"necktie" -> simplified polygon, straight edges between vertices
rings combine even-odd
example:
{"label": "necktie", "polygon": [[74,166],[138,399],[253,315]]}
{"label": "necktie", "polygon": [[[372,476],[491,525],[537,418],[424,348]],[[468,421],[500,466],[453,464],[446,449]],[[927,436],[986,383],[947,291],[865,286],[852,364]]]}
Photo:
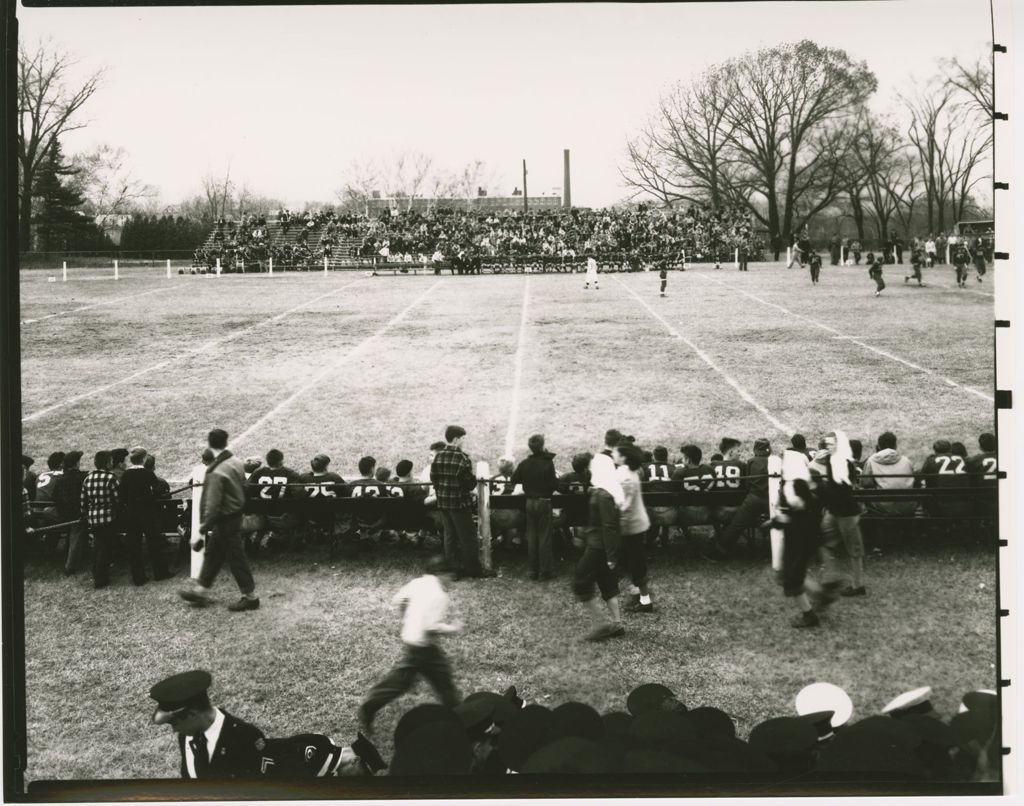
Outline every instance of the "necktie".
{"label": "necktie", "polygon": [[201,733],[190,740],[190,745],[193,752],[194,760],[194,766],[197,779],[208,777],[210,762],[208,749],[208,745],[205,733]]}

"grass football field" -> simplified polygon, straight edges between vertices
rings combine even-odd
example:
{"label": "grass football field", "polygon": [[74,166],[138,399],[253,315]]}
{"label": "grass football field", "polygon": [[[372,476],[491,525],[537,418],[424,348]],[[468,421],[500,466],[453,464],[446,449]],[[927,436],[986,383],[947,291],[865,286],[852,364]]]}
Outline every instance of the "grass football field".
{"label": "grass football field", "polygon": [[[495,463],[510,445],[521,459],[530,433],[543,432],[562,472],[575,452],[597,448],[606,428],[616,426],[645,446],[697,443],[710,455],[721,436],[770,439],[777,449],[797,430],[811,441],[838,427],[870,447],[883,429],[898,433],[901,449],[919,466],[935,439],[961,440],[974,452],[978,434],[993,429],[993,274],[961,291],[949,266],[925,270],[925,288],[903,285],[901,267],[886,267],[887,290],[877,299],[864,267],[824,268],[817,288],[802,269],[753,263],[748,273],[702,267],[670,275],[667,297],[659,297],[656,273],[603,275],[599,291],[584,291],[582,275],[366,277],[363,273],[163,277],[159,269],[123,272],[120,282],[76,276],[51,284],[45,271],[23,272],[21,292],[23,445],[40,466],[50,451],[144,445],[158,456],[158,473],[173,481],[187,479],[211,427],[226,428],[236,454],[259,455],[276,446],[300,473],[319,451],[346,477],[365,453],[388,466],[409,457],[419,473],[430,445],[452,421],[467,427],[470,456]],[[991,549],[919,546],[874,552],[867,560],[868,598],[841,602],[819,631],[794,631],[787,624],[790,612],[759,556],[713,566],[681,546],[651,562],[659,612],[628,620],[626,640],[596,647],[577,643],[586,619],[571,597],[567,562],[558,580],[539,586],[527,582],[520,554],[498,553],[499,579],[456,584],[452,600],[469,629],[447,643],[463,693],[516,684],[527,699],[553,705],[575,697],[604,710],[623,709],[627,692],[641,681],[664,681],[690,705],[715,704],[735,716],[741,736],[768,716],[789,714],[796,691],[817,679],[846,687],[862,717],[905,689],[932,684],[939,712],[953,714],[962,692],[995,684],[995,554]],[[87,574],[65,580],[54,562],[26,568],[25,615],[29,779],[176,776],[176,748],[169,732],[149,725],[148,686],[164,675],[197,666],[214,672],[214,700],[275,736],[312,730],[351,739],[359,700],[397,655],[399,622],[387,603],[425,555],[383,546],[334,565],[314,550],[254,562],[264,608],[250,615],[190,609],[177,600],[175,581],[134,588],[123,571],[105,591],[94,592]],[[431,695],[424,686],[380,714],[377,730],[385,751],[399,713]],[[223,604],[234,594],[226,574],[217,586]]]}

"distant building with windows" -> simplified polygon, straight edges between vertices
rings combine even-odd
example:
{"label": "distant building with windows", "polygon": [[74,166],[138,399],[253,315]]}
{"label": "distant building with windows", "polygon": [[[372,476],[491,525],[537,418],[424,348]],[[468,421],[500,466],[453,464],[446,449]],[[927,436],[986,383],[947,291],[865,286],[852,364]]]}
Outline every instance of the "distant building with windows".
{"label": "distant building with windows", "polygon": [[[440,208],[455,209],[470,209],[483,212],[492,212],[523,209],[523,194],[517,187],[511,195],[491,196],[480,188],[476,197],[446,197],[438,198],[414,197],[411,201],[406,197],[382,197],[377,191],[365,203],[367,211],[372,215],[391,209],[405,211],[409,209],[419,212]],[[557,192],[527,197],[528,210],[553,210],[562,208],[563,202],[561,194]]]}

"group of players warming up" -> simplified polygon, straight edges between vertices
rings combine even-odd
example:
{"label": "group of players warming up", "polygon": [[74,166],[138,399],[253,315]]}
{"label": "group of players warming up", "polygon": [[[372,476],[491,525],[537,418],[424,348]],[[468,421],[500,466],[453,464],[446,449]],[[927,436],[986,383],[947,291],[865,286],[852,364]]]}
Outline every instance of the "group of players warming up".
{"label": "group of players warming up", "polygon": [[[956,283],[959,288],[966,288],[971,264],[975,268],[977,282],[981,283],[987,271],[985,256],[980,249],[973,252],[963,243],[954,246],[951,256],[956,275]],[[795,261],[802,267],[806,264],[809,268],[812,285],[819,285],[822,265],[821,256],[809,247],[802,248],[798,245],[787,267],[790,268]],[[886,286],[883,274],[884,259],[882,254],[867,252],[865,260],[869,276],[875,284],[874,296],[879,297]],[[924,287],[922,269],[926,266],[931,266],[931,260],[922,249],[914,249],[910,261],[911,273],[904,276],[905,285],[915,279],[919,287]],[[587,258],[584,288],[599,290],[599,268],[594,256]],[[660,288],[660,297],[665,297],[668,283],[668,264],[663,259],[658,265]],[[746,271],[746,263],[740,265],[740,271]],[[720,269],[720,262],[716,260],[715,268]]]}

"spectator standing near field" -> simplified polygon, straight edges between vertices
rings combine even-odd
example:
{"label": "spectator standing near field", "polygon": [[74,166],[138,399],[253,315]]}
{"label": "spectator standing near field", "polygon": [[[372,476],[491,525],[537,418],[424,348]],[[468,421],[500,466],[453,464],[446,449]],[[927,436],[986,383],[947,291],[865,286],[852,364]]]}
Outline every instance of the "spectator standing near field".
{"label": "spectator standing near field", "polygon": [[[595,628],[585,637],[589,641],[600,641],[624,635],[618,596],[619,590],[615,572],[617,566],[620,540],[619,525],[619,512],[625,503],[624,493],[617,477],[613,460],[608,456],[602,454],[593,458],[590,464],[590,488],[588,506],[588,527],[586,531],[584,552],[575,568],[573,584],[574,593],[590,614]],[[595,594],[595,586],[599,591],[604,607]]]}
{"label": "spectator standing near field", "polygon": [[86,526],[82,523],[81,490],[86,475],[79,467],[82,456],[82,451],[73,450],[67,453],[64,458],[62,474],[55,483],[53,498],[57,513],[60,522],[75,522],[68,528],[68,544],[64,572],[65,576],[71,576],[77,571],[86,542],[83,538]]}
{"label": "spectator standing near field", "polygon": [[24,455],[22,457],[22,464],[24,471],[23,489],[27,492],[29,500],[34,501],[35,499],[38,475],[30,469],[34,463],[34,458]]}
{"label": "spectator standing near field", "polygon": [[430,478],[434,488],[444,532],[444,551],[447,562],[455,569],[458,576],[482,577],[495,577],[494,571],[482,568],[479,559],[478,543],[474,529],[472,492],[476,483],[470,459],[461,447],[467,431],[459,425],[449,425],[445,433],[446,447],[437,453],[431,465]]}
{"label": "spectator standing near field", "polygon": [[[120,497],[132,577],[135,585],[140,586],[147,582],[145,555],[147,551],[155,582],[172,577],[161,550],[162,534],[158,528],[159,499],[157,478],[153,472],[145,468],[146,450],[141,447],[135,447],[129,452],[130,464],[120,482]],[[145,540],[146,552],[142,549]]]}
{"label": "spectator standing near field", "polygon": [[592,283],[595,290],[599,290],[598,279],[598,265],[593,255],[588,255],[586,265],[586,278],[584,288],[589,289]]}
{"label": "spectator standing near field", "polygon": [[259,609],[260,601],[244,549],[241,531],[242,513],[245,502],[245,486],[243,463],[227,449],[228,433],[221,429],[215,429],[208,433],[208,444],[213,458],[204,475],[200,506],[200,522],[199,533],[206,537],[206,548],[198,579],[190,586],[179,591],[182,598],[199,606],[205,606],[211,602],[210,589],[226,561],[242,595],[240,599],[228,606],[229,611],[236,612]]}
{"label": "spectator standing near field", "polygon": [[636,612],[649,613],[654,611],[649,585],[647,561],[645,554],[646,537],[651,525],[643,500],[641,478],[642,454],[639,449],[628,443],[618,445],[613,453],[613,460],[617,467],[617,476],[623,490],[624,501],[620,514],[619,532],[622,558],[638,596],[635,608]]}
{"label": "spectator standing near field", "polygon": [[95,469],[88,474],[83,481],[80,502],[81,509],[86,518],[94,541],[93,574],[94,590],[108,587],[111,557],[116,539],[115,520],[118,502],[119,483],[112,470],[113,464],[110,451],[98,451],[94,458]]}
{"label": "spectator standing near field", "polygon": [[842,576],[838,566],[838,553],[841,545],[849,557],[853,583],[839,592],[844,596],[866,596],[863,566],[864,545],[859,523],[861,508],[852,495],[857,472],[848,438],[843,431],[835,431],[824,437],[828,456],[822,460],[825,468],[823,493],[824,515],[822,520],[823,552],[826,572],[827,587],[836,588]]}
{"label": "spectator standing near field", "polygon": [[525,515],[529,573],[531,579],[544,581],[554,577],[553,555],[551,538],[552,524],[552,496],[556,490],[558,482],[553,460],[555,455],[545,450],[544,435],[534,434],[527,440],[531,455],[522,461],[511,476],[512,488],[521,485],[526,496],[526,511]]}

